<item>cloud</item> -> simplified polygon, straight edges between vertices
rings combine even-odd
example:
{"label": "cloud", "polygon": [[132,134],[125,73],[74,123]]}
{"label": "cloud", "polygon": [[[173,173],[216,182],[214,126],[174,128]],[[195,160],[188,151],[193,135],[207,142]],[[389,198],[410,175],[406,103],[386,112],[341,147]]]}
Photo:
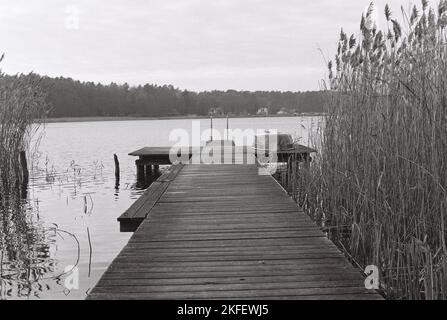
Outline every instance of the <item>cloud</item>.
{"label": "cloud", "polygon": [[[0,5],[0,19],[1,49],[7,56],[2,65],[3,70],[10,73],[33,71],[54,76],[62,75],[84,80],[138,84],[148,82],[163,84],[169,83],[183,88],[199,90],[222,89],[235,89],[310,90],[319,88],[319,80],[325,76],[324,60],[318,50],[319,46],[327,54],[334,52],[338,34],[342,26],[349,32],[355,32],[364,8],[369,4],[369,0],[344,0],[340,1],[324,0],[305,1],[289,0],[212,0],[94,0],[63,0],[3,0]],[[65,8],[72,5],[79,7],[79,30],[69,30],[65,28],[66,13]],[[378,8],[384,7],[383,1],[378,1]]]}

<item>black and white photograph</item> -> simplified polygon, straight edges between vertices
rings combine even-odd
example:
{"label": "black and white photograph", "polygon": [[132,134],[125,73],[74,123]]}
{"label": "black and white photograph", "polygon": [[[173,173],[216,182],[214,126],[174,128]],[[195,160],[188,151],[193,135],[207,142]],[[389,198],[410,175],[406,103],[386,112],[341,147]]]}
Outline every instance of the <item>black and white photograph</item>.
{"label": "black and white photograph", "polygon": [[301,301],[414,300],[447,300],[447,0],[122,0],[0,0],[0,305],[10,300],[122,300],[169,301],[162,314],[178,319],[256,319],[278,318],[278,302],[290,307]]}

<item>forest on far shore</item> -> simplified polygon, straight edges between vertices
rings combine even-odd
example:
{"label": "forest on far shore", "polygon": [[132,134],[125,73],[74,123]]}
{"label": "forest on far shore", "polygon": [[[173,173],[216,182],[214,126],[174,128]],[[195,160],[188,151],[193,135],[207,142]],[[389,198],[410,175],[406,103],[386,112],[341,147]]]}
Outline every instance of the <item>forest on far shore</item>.
{"label": "forest on far shore", "polygon": [[196,92],[178,89],[170,85],[161,86],[152,84],[136,86],[122,85],[113,83],[106,85],[98,83],[77,81],[70,78],[39,76],[39,84],[47,96],[47,101],[50,107],[49,118],[71,117],[99,117],[114,116],[153,117],[186,116],[190,115],[205,116],[210,114],[234,116],[276,114],[289,115],[304,113],[318,113],[323,111],[323,93],[318,91],[312,92],[295,92],[261,91],[254,92],[229,90],[225,91],[218,91]]}

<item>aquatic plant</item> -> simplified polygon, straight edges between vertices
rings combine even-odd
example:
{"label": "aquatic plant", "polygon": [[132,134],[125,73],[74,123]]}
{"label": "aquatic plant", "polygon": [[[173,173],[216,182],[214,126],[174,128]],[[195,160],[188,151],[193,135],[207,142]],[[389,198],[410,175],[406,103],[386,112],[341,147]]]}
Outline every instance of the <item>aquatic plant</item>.
{"label": "aquatic plant", "polygon": [[373,3],[362,17],[359,36],[348,36],[342,29],[335,60],[328,63],[329,77],[324,126],[321,135],[317,137],[319,153],[309,172],[290,169],[289,174],[294,186],[291,191],[310,216],[324,226],[332,240],[359,266],[377,265],[381,273],[381,287],[389,298],[410,299],[447,299],[447,293],[447,119],[447,0],[442,0],[435,10],[424,0],[421,7],[414,6],[411,12],[404,12],[402,21],[397,20],[387,5],[384,11],[387,27],[381,31],[372,20]]}
{"label": "aquatic plant", "polygon": [[34,78],[32,74],[27,76],[6,76],[0,72],[0,192],[0,201],[2,197],[1,194],[7,194],[11,191],[17,189],[17,184],[23,182],[23,169],[21,166],[20,153],[29,150],[31,138],[37,131],[45,116],[48,109],[45,100],[45,95],[40,89],[38,85],[38,78]]}
{"label": "aquatic plant", "polygon": [[[28,171],[25,160],[31,149],[31,140],[45,116],[47,109],[44,93],[39,89],[37,78],[32,75],[25,76],[6,76],[0,72],[0,298],[11,295],[11,290],[16,290],[15,296],[30,295],[35,292],[32,287],[34,285],[41,286],[36,280],[53,268],[52,262],[48,255],[47,234],[33,218],[32,210],[24,199],[27,197]],[[13,286],[11,279],[16,279]],[[18,275],[17,270],[22,270]]]}

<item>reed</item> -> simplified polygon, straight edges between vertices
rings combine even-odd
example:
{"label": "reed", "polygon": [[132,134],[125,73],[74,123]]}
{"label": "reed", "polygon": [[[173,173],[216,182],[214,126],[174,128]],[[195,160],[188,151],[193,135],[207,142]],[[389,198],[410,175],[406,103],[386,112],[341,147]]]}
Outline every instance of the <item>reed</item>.
{"label": "reed", "polygon": [[403,19],[395,19],[389,7],[385,7],[385,18],[389,26],[380,31],[372,19],[373,3],[361,20],[360,36],[349,36],[341,30],[338,49],[334,62],[328,62],[329,75],[326,114],[321,135],[314,137],[320,152],[308,172],[291,168],[288,173],[294,196],[310,216],[326,228],[331,239],[360,266],[377,265],[381,273],[381,286],[388,298],[407,299],[447,299],[447,252],[446,239],[447,217],[447,41],[447,0],[442,0],[436,8],[430,7],[427,1],[403,14]]}
{"label": "reed", "polygon": [[18,190],[18,184],[23,183],[23,166],[21,168],[20,153],[24,151],[29,153],[31,149],[30,143],[34,135],[38,130],[40,124],[42,123],[48,109],[45,100],[45,94],[39,89],[39,78],[33,75],[23,76],[6,76],[0,72],[0,192],[0,200],[5,197],[2,196]]}
{"label": "reed", "polygon": [[[31,142],[44,118],[47,110],[45,96],[39,88],[38,78],[33,75],[23,76],[6,76],[0,72],[0,300],[11,295],[15,289],[15,296],[30,296],[34,291],[32,286],[40,286],[37,282],[47,271],[53,268],[50,260],[47,265],[47,256],[43,256],[39,250],[47,250],[47,231],[41,227],[33,214],[33,209],[26,199],[28,171],[24,166],[25,152],[29,155],[32,147]],[[20,266],[18,274],[12,266]]]}

